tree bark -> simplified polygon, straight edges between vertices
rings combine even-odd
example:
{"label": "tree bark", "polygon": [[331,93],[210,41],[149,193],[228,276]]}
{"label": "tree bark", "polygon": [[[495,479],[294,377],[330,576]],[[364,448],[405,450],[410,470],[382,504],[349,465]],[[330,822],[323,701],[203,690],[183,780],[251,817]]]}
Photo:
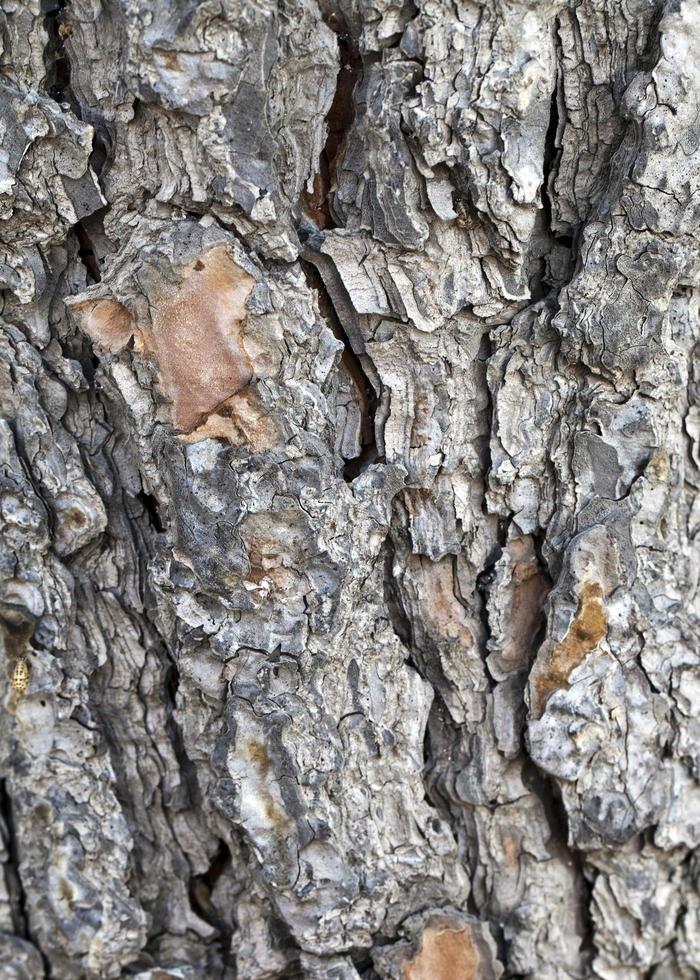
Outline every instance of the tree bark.
{"label": "tree bark", "polygon": [[700,101],[699,0],[0,0],[2,15],[0,506],[0,860],[0,973],[3,978],[271,978],[429,980],[700,977],[699,547],[700,513]]}

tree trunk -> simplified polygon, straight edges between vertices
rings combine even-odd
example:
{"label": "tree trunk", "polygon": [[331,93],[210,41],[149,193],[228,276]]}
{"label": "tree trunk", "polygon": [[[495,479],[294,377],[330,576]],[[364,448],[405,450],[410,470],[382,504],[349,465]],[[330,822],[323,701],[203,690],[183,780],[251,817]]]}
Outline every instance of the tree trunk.
{"label": "tree trunk", "polygon": [[429,980],[700,977],[700,763],[699,759],[700,515],[700,148],[700,0],[3,0],[0,180],[3,291],[0,444],[1,787],[0,974],[3,978],[271,978]]}

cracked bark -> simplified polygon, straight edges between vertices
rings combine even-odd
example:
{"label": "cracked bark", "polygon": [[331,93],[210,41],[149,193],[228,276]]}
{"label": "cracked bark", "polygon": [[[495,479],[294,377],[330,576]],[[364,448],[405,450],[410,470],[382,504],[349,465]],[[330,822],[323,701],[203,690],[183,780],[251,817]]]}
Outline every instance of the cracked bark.
{"label": "cracked bark", "polygon": [[[0,145],[0,656],[3,667],[0,766],[0,973],[3,978],[307,978],[311,980],[688,979],[700,975],[698,696],[700,469],[699,145],[699,0],[552,1],[306,0],[146,3],[139,0],[0,0]],[[17,663],[30,669],[26,692],[11,686]]]}

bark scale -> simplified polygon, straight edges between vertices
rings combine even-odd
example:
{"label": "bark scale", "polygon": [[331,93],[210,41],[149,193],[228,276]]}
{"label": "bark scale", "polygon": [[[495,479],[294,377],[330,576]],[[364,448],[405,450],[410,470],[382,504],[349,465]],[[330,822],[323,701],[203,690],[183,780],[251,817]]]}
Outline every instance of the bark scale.
{"label": "bark scale", "polygon": [[1,0],[0,286],[0,627],[3,709],[0,715],[0,974],[16,980],[87,977],[396,980],[693,978],[700,975],[699,635],[700,317],[698,301],[700,158],[699,0],[155,0]]}

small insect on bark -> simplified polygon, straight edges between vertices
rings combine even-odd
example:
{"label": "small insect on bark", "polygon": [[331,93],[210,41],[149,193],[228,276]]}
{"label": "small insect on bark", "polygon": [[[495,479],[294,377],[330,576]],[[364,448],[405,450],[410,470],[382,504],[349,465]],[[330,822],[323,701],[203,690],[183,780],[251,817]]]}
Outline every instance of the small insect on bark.
{"label": "small insect on bark", "polygon": [[12,687],[17,693],[22,694],[25,692],[29,684],[30,672],[28,661],[22,657],[17,660],[12,671],[11,682]]}

